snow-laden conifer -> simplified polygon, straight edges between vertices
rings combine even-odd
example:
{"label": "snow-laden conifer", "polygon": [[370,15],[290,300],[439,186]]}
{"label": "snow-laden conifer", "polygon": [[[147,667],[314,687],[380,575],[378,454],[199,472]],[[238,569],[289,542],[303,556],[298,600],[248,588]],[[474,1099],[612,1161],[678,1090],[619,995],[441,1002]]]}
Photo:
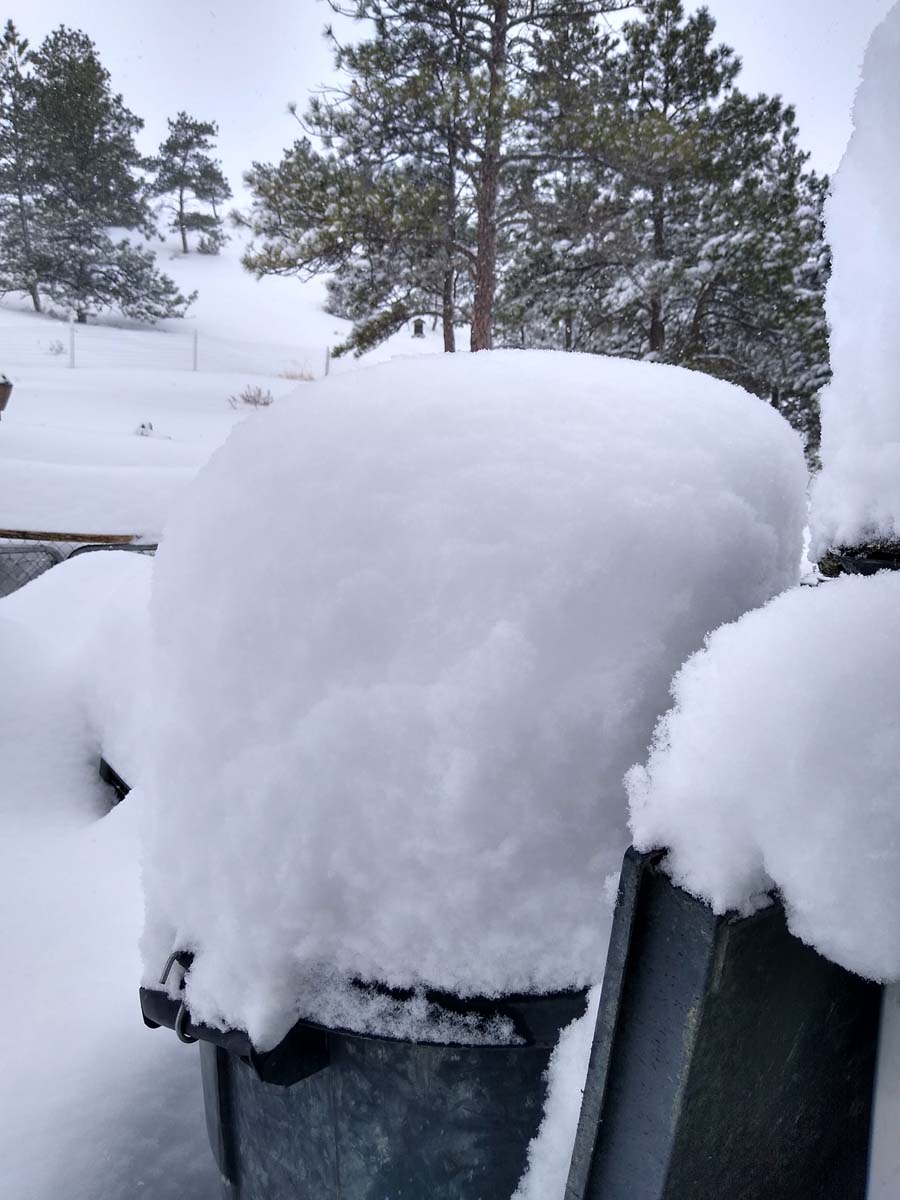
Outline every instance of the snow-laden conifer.
{"label": "snow-laden conifer", "polygon": [[231,188],[221,169],[221,165],[211,154],[219,129],[214,122],[199,121],[183,111],[168,120],[169,135],[160,145],[158,156],[151,162],[155,175],[152,186],[153,195],[167,197],[172,217],[170,228],[179,233],[184,254],[189,252],[188,232],[200,234],[198,249],[206,253],[217,253],[226,238],[223,219],[218,207],[232,196]]}

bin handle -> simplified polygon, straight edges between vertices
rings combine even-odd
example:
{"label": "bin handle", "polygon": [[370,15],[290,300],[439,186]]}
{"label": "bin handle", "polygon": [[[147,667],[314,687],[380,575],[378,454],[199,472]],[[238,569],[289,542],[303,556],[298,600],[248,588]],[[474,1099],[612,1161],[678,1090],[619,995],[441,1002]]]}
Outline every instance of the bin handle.
{"label": "bin handle", "polygon": [[[176,1018],[174,1030],[179,1040],[185,1044],[194,1044],[198,1039],[185,1031],[185,1026],[189,1021],[189,1014],[182,998]],[[165,964],[158,983],[161,987],[165,985],[174,963],[178,962],[182,967],[183,973],[179,991],[183,990],[187,969],[179,956],[182,952],[176,950],[171,953]]]}

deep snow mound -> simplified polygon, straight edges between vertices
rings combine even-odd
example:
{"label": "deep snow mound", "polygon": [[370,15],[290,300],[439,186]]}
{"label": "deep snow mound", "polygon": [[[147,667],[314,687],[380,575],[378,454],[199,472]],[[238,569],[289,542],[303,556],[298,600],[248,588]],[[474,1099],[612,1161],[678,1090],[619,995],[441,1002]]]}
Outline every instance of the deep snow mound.
{"label": "deep snow mound", "polygon": [[900,296],[894,283],[900,264],[900,224],[896,221],[900,174],[896,147],[900,138],[900,5],[896,5],[872,36],[864,61],[863,77],[854,106],[854,131],[836,176],[826,212],[827,235],[833,251],[833,265],[827,296],[833,382],[822,394],[822,471],[814,490],[814,551],[818,557],[830,547],[883,538],[900,540],[900,346],[896,333],[900,317]]}
{"label": "deep snow mound", "polygon": [[797,589],[711,635],[707,648],[688,661],[673,684],[676,705],[660,724],[649,762],[628,775],[633,829],[638,847],[669,846],[668,866],[676,882],[709,901],[717,912],[751,909],[757,897],[775,885],[781,890],[792,932],[847,968],[880,980],[900,978],[900,875],[896,863],[900,838],[897,767],[900,756],[900,645],[896,636],[900,575],[883,573],[871,578],[845,577],[816,589]]}
{"label": "deep snow mound", "polygon": [[[218,1176],[208,1150],[196,1060],[172,1039],[156,1039],[142,1025],[135,995],[142,907],[138,863],[142,804],[138,793],[110,813],[111,792],[98,778],[97,752],[112,745],[117,765],[129,730],[139,739],[138,697],[142,686],[131,666],[145,639],[142,616],[152,563],[140,556],[116,551],[83,555],[55,567],[0,602],[0,758],[3,764],[0,816],[0,954],[21,981],[0,996],[0,1024],[16,1034],[7,1038],[0,1087],[0,1195],[31,1200],[115,1200],[140,1195],[160,1200],[220,1196]],[[137,784],[131,759],[121,769]]]}
{"label": "deep snow mound", "polygon": [[608,930],[602,887],[627,842],[623,771],[643,753],[677,667],[713,629],[795,582],[801,550],[806,475],[799,439],[770,407],[731,386],[677,368],[547,352],[497,352],[394,362],[306,386],[299,402],[264,411],[239,426],[178,503],[156,560],[152,606],[154,682],[148,718],[148,801],[154,824],[145,871],[149,918],[144,948],[148,982],[175,945],[196,952],[186,992],[194,1018],[247,1028],[259,1046],[276,1042],[298,1015],[330,1012],[335,982],[356,977],[399,985],[432,984],[464,994],[556,989],[601,976]]}

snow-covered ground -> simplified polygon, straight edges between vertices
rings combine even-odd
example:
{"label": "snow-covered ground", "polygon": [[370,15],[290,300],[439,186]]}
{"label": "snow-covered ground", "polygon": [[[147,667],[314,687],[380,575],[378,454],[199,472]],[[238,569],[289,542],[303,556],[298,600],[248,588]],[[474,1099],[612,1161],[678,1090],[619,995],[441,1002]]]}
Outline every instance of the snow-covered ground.
{"label": "snow-covered ground", "polygon": [[[0,529],[136,535],[144,540],[156,540],[174,497],[250,409],[232,409],[227,401],[249,385],[269,390],[277,403],[302,402],[303,381],[323,375],[327,349],[344,339],[351,325],[324,312],[325,284],[284,278],[255,280],[240,267],[241,241],[235,238],[219,256],[181,255],[168,245],[159,249],[159,264],[185,290],[199,293],[188,320],[166,321],[153,330],[111,320],[75,328],[75,368],[69,369],[69,323],[29,312],[23,300],[9,297],[0,308],[0,368],[14,383],[14,392],[0,424]],[[400,354],[437,353],[441,347],[439,334],[427,327],[425,338],[415,339],[406,328],[364,358],[367,363]],[[331,361],[334,374],[358,369],[360,362],[351,357]],[[149,422],[152,436],[138,436],[138,427]],[[196,330],[198,371],[192,370]]]}
{"label": "snow-covered ground", "polygon": [[[146,607],[151,561],[141,556],[119,553],[82,556],[58,567],[0,603],[0,756],[2,767],[0,807],[0,952],[6,965],[6,981],[0,997],[0,1023],[5,1032],[4,1068],[0,1075],[0,1195],[15,1200],[123,1200],[140,1195],[157,1200],[214,1200],[219,1186],[206,1145],[196,1053],[166,1037],[155,1037],[142,1025],[135,986],[140,970],[137,942],[143,918],[139,866],[140,802],[108,810],[112,796],[96,775],[101,726],[119,731],[115,752],[129,770],[132,762],[125,741],[138,683],[134,632]],[[132,637],[117,637],[122,622],[131,622]]]}

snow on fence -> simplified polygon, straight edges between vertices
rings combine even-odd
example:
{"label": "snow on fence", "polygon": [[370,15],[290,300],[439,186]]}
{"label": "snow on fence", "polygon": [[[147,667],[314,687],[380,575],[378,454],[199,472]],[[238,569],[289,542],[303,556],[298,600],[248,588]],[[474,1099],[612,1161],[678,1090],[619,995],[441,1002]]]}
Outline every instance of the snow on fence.
{"label": "snow on fence", "polygon": [[57,367],[61,369],[104,368],[239,372],[245,374],[310,379],[319,378],[329,372],[329,356],[326,347],[313,345],[243,341],[212,336],[193,328],[182,331],[128,329],[112,326],[41,321],[29,323],[29,328],[0,326],[0,366],[7,374],[18,369]]}
{"label": "snow on fence", "polygon": [[66,559],[89,552],[117,550],[141,554],[155,554],[156,544],[129,544],[126,538],[108,537],[104,542],[102,535],[72,534],[57,533],[10,536],[11,531],[0,531],[0,599],[16,591]]}
{"label": "snow on fence", "polygon": [[63,556],[55,546],[42,544],[31,545],[25,544],[0,544],[0,598],[5,597],[39,576],[51,567],[62,561]]}

